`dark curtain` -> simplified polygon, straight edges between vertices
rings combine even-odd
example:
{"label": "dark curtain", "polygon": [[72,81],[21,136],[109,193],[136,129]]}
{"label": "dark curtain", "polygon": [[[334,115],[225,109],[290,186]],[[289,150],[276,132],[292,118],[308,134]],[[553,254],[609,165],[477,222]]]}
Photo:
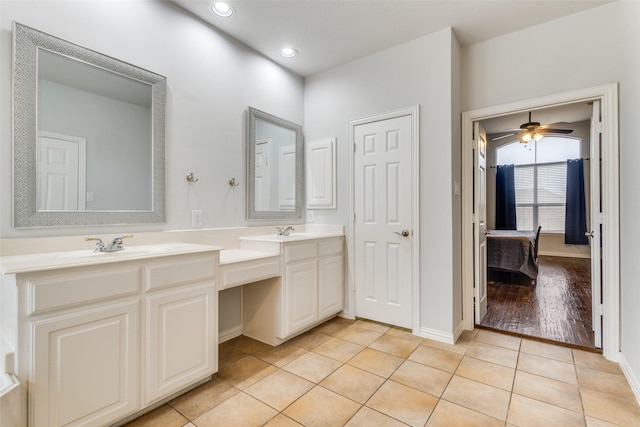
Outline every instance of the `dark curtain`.
{"label": "dark curtain", "polygon": [[573,160],[567,160],[566,197],[565,232],[565,244],[582,245],[589,245],[589,240],[585,234],[587,230],[584,176],[583,159],[575,159]]}
{"label": "dark curtain", "polygon": [[497,230],[517,230],[515,191],[515,169],[514,165],[497,165],[496,188],[496,217],[495,226]]}

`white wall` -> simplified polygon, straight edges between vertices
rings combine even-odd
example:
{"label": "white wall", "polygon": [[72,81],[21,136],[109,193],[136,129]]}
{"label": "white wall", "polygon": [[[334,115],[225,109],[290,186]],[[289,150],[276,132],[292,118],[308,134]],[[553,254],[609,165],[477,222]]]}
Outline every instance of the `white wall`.
{"label": "white wall", "polygon": [[[249,225],[245,220],[245,155],[246,109],[251,106],[295,123],[303,124],[303,79],[195,18],[169,2],[148,0],[138,1],[3,1],[0,5],[0,236],[4,238],[184,229],[191,227],[191,209],[203,209],[205,228]],[[168,85],[167,108],[167,225],[14,230],[11,225],[11,211],[12,175],[11,171],[12,35],[12,20],[166,76]],[[191,184],[184,179],[192,171],[200,182]],[[232,188],[227,181],[234,176],[242,185]]]}
{"label": "white wall", "polygon": [[[640,272],[638,236],[640,236],[640,200],[636,183],[640,181],[640,145],[637,140],[637,125],[640,114],[640,58],[637,44],[640,39],[640,2],[619,1],[485,42],[463,48],[463,110],[470,110],[615,82],[619,82],[620,108],[620,167],[621,275],[621,341],[622,357],[636,382],[640,376],[640,336],[637,332],[640,322],[640,286],[638,282]],[[544,61],[544,66],[499,67],[494,64],[521,63],[523,50],[528,50],[540,61]]]}
{"label": "white wall", "polygon": [[459,280],[459,265],[453,261],[454,251],[459,251],[459,245],[454,243],[454,229],[459,226],[459,212],[453,213],[454,206],[458,209],[459,203],[453,201],[451,180],[455,176],[459,181],[459,166],[454,169],[453,164],[459,164],[459,149],[451,146],[459,141],[453,138],[453,129],[459,129],[460,120],[457,102],[452,102],[452,95],[455,91],[458,59],[452,57],[458,54],[457,42],[451,30],[447,29],[438,32],[309,77],[305,83],[305,136],[308,141],[330,137],[337,137],[338,207],[336,211],[315,211],[315,222],[349,225],[348,150],[348,120],[420,104],[420,198],[421,302],[420,325],[425,329],[448,335],[452,334],[454,327],[452,320],[454,315],[452,283]]}

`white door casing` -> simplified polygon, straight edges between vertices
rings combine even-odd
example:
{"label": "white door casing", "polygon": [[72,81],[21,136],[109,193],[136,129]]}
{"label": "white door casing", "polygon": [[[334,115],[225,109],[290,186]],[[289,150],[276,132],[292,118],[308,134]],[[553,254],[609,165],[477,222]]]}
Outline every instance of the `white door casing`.
{"label": "white door casing", "polygon": [[255,164],[255,211],[267,211],[271,210],[270,206],[271,198],[271,161],[270,157],[271,149],[271,138],[256,139]]}
{"label": "white door casing", "polygon": [[80,211],[85,210],[86,184],[86,139],[77,137],[42,131],[38,133],[37,152],[37,209],[48,211]]}
{"label": "white door casing", "polygon": [[473,207],[473,126],[474,122],[517,112],[525,112],[537,109],[578,102],[589,102],[597,100],[601,102],[602,139],[601,177],[602,229],[607,231],[601,234],[602,248],[602,265],[603,335],[602,350],[605,358],[617,362],[620,358],[620,343],[619,339],[620,325],[620,263],[619,240],[620,233],[619,216],[619,148],[618,125],[618,85],[614,83],[604,85],[470,111],[462,113],[462,243],[463,329],[473,329],[474,325],[473,291],[474,269]]}
{"label": "white door casing", "polygon": [[414,179],[417,172],[413,167],[412,156],[416,150],[415,125],[418,116],[406,113],[379,117],[351,122],[352,140],[354,144],[353,165],[353,254],[355,275],[355,315],[361,317],[407,328],[414,328],[414,303],[418,296],[414,294],[414,269],[412,253],[415,247],[413,207],[417,204]]}
{"label": "white door casing", "polygon": [[600,156],[602,141],[602,128],[600,100],[594,100],[591,122],[590,165],[590,247],[591,259],[592,315],[592,328],[594,333],[595,343],[595,347],[602,348],[602,316],[603,312],[602,297],[601,245],[602,223],[601,193],[600,182],[600,169],[601,167]]}
{"label": "white door casing", "polygon": [[474,279],[475,323],[480,324],[487,312],[487,242],[486,235],[487,231],[486,214],[486,169],[487,153],[486,132],[479,122],[475,122],[474,125],[474,191],[474,216],[474,264],[475,268]]}

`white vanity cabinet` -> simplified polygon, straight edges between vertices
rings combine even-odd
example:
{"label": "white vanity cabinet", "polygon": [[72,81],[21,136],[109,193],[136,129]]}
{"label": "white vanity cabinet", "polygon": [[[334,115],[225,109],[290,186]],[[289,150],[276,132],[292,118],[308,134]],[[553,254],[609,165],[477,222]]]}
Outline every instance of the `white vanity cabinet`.
{"label": "white vanity cabinet", "polygon": [[[137,265],[116,265],[112,269],[104,266],[92,268],[86,267],[20,274],[16,277],[20,303],[18,310],[23,312],[20,320],[23,355],[19,350],[21,381],[28,377],[28,419],[31,426],[58,426],[73,423],[90,425],[104,424],[136,411],[139,405],[139,338],[140,306],[138,296],[140,288],[140,271]],[[31,335],[32,349],[29,341]]]}
{"label": "white vanity cabinet", "polygon": [[4,274],[14,274],[15,280],[6,281],[16,286],[17,338],[16,348],[17,374],[23,389],[21,426],[110,425],[175,394],[217,372],[217,300],[216,277],[219,251],[203,245],[178,244],[178,252],[139,258],[125,254],[104,254],[86,258],[111,261],[85,264],[80,259],[75,264],[65,261],[63,265],[27,268],[18,263],[19,268],[3,265]]}
{"label": "white vanity cabinet", "polygon": [[32,378],[29,384],[29,426],[58,426],[71,424],[88,425],[101,425],[123,417],[138,410],[138,351],[139,305],[137,301],[126,301],[121,303],[101,306],[65,315],[46,317],[33,323],[33,341]]}
{"label": "white vanity cabinet", "polygon": [[217,371],[218,330],[217,325],[217,291],[214,281],[217,262],[213,263],[209,256],[179,256],[146,266],[148,277],[145,299],[146,322],[145,335],[145,405],[150,404],[179,390]]}
{"label": "white vanity cabinet", "polygon": [[277,250],[283,255],[284,275],[280,278],[250,284],[243,286],[243,306],[244,334],[272,345],[277,345],[318,324],[343,310],[344,296],[343,236],[322,238],[296,239],[276,241],[247,239],[242,246],[247,248],[267,250]]}
{"label": "white vanity cabinet", "polygon": [[315,323],[318,319],[318,270],[317,261],[314,256],[314,259],[293,263],[289,263],[285,265],[284,285],[284,308],[281,337],[282,338],[286,337]]}

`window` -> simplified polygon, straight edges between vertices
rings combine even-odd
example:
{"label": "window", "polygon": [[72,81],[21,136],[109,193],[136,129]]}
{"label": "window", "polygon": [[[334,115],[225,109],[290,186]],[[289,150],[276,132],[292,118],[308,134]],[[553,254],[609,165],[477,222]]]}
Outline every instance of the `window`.
{"label": "window", "polygon": [[548,136],[538,141],[533,140],[525,145],[517,141],[503,145],[497,148],[496,153],[497,165],[515,164],[515,181],[517,230],[534,231],[540,223],[546,233],[564,233],[566,192],[566,160],[581,158],[581,139],[566,137],[552,137]]}

